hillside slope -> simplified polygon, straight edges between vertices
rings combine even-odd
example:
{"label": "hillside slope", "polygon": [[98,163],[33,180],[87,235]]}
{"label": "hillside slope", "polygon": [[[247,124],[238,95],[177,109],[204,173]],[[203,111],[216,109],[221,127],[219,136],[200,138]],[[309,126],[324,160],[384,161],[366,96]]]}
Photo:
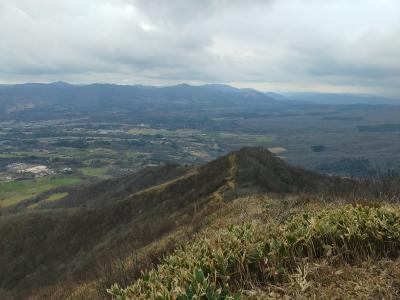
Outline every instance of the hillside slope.
{"label": "hillside slope", "polygon": [[45,203],[41,208],[57,208],[85,206],[97,206],[111,202],[114,200],[120,200],[145,189],[172,180],[185,174],[190,168],[173,164],[169,165],[156,167],[146,167],[132,174],[117,178],[110,179],[75,190],[71,191],[69,195],[63,199],[59,201],[51,203]]}
{"label": "hillside slope", "polygon": [[27,291],[54,283],[58,280],[76,280],[93,273],[88,271],[103,253],[109,253],[125,244],[135,249],[140,249],[181,228],[189,235],[201,229],[206,216],[214,212],[226,201],[240,196],[266,192],[283,193],[316,192],[331,184],[333,179],[311,172],[289,166],[270,152],[260,148],[248,148],[233,153],[194,169],[184,169],[174,166],[159,169],[160,177],[168,181],[161,183],[154,180],[156,185],[150,186],[149,179],[156,179],[153,170],[149,173],[142,171],[132,177],[106,181],[74,193],[69,199],[69,203],[61,202],[61,206],[50,209],[41,209],[3,216],[0,220],[0,270],[0,287],[7,290],[16,290]]}
{"label": "hillside slope", "polygon": [[[400,264],[400,211],[400,207],[353,205],[322,207],[320,203],[313,206],[303,203],[308,209],[280,222],[276,218],[272,213],[267,220],[264,215],[271,214],[271,210],[260,210],[260,214],[245,218],[240,222],[228,224],[216,229],[207,229],[186,245],[165,258],[157,267],[145,273],[125,290],[115,285],[108,291],[117,299],[269,299],[398,299],[400,278],[399,268]],[[312,207],[319,210],[309,212]],[[274,204],[265,199],[265,203]]]}

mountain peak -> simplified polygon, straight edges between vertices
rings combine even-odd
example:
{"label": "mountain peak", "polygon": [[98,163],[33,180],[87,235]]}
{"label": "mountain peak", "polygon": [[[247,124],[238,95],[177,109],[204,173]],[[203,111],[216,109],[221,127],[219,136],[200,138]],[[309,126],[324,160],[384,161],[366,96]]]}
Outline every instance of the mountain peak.
{"label": "mountain peak", "polygon": [[209,180],[222,176],[226,179],[225,183],[237,190],[245,190],[249,188],[263,192],[286,193],[309,191],[316,191],[323,187],[331,178],[326,177],[314,172],[291,166],[274,154],[265,148],[261,147],[248,147],[240,149],[200,167],[199,170],[199,175],[203,176]]}
{"label": "mountain peak", "polygon": [[48,85],[58,87],[69,87],[72,85],[66,82],[60,81],[56,81],[58,82],[53,82],[48,84]]}
{"label": "mountain peak", "polygon": [[182,83],[177,85],[174,87],[181,88],[187,88],[194,87],[187,83]]}

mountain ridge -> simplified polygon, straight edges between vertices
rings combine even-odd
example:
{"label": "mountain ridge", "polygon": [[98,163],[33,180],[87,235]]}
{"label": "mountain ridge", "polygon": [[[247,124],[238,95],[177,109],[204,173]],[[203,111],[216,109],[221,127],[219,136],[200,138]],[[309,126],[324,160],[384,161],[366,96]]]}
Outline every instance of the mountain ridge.
{"label": "mountain ridge", "polygon": [[[22,213],[6,215],[0,218],[0,250],[3,254],[0,260],[0,268],[5,271],[0,278],[0,288],[28,290],[33,288],[55,283],[54,279],[77,278],[94,263],[96,257],[105,251],[112,251],[128,241],[141,248],[169,233],[189,224],[193,224],[193,230],[200,230],[202,220],[209,214],[218,210],[217,208],[235,198],[242,196],[268,192],[277,193],[317,192],[331,183],[332,179],[312,172],[289,166],[272,153],[262,148],[246,148],[229,154],[197,168],[181,168],[174,166],[156,169],[164,174],[156,185],[151,186],[140,181],[125,178],[105,181],[104,186],[118,190],[118,181],[123,185],[137,183],[138,187],[130,186],[127,192],[111,194],[109,200],[95,199],[100,194],[93,194],[91,200],[89,190],[83,189],[82,199],[86,197],[86,201],[80,201],[66,209],[64,203],[43,209],[38,209]],[[30,256],[23,256],[34,248],[35,262],[30,261]],[[192,220],[200,211],[203,216],[195,225]],[[139,172],[140,177],[146,174]],[[135,174],[130,177],[135,179]]]}
{"label": "mountain ridge", "polygon": [[[0,91],[0,101],[6,101],[10,99],[14,101],[33,100],[37,101],[42,100],[57,102],[67,99],[75,99],[76,104],[86,96],[92,96],[94,100],[104,100],[108,97],[113,98],[120,97],[119,101],[138,100],[163,100],[174,100],[173,97],[185,97],[189,99],[203,100],[200,96],[208,100],[218,101],[218,96],[222,97],[228,94],[232,97],[237,97],[243,94],[253,96],[255,101],[263,100],[274,104],[275,100],[258,91],[251,89],[238,89],[233,87],[220,85],[194,85],[182,84],[171,86],[154,86],[132,85],[123,85],[103,83],[96,83],[84,85],[75,85],[63,82],[55,82],[53,83],[31,83],[11,85],[4,86]],[[29,96],[29,100],[25,98]]]}

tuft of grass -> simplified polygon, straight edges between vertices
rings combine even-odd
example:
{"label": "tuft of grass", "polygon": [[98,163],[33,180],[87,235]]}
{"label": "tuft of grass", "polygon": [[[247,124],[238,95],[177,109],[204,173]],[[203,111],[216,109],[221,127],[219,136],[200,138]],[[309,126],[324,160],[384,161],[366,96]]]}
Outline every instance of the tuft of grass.
{"label": "tuft of grass", "polygon": [[156,268],[145,273],[130,286],[124,289],[115,284],[108,291],[116,299],[240,299],[244,290],[257,286],[261,286],[283,281],[299,267],[299,260],[306,258],[312,261],[327,258],[342,262],[360,262],[369,258],[379,258],[398,257],[400,253],[400,208],[395,208],[346,205],[335,209],[326,209],[313,213],[301,213],[280,224],[252,221],[214,231],[210,229],[201,234],[191,243],[187,244],[170,255]]}

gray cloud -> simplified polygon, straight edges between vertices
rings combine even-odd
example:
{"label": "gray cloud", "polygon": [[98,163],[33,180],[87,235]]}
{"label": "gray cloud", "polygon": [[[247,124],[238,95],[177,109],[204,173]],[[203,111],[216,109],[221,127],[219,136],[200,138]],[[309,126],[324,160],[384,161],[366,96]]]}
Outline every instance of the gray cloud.
{"label": "gray cloud", "polygon": [[400,2],[396,0],[325,0],[274,0],[270,1],[218,0],[191,1],[185,0],[166,1],[160,0],[0,0],[0,82],[45,81],[65,80],[73,82],[100,82],[166,84],[184,81],[197,83],[208,82],[222,82],[268,90],[316,90],[372,92],[400,95],[398,84],[400,77]]}

